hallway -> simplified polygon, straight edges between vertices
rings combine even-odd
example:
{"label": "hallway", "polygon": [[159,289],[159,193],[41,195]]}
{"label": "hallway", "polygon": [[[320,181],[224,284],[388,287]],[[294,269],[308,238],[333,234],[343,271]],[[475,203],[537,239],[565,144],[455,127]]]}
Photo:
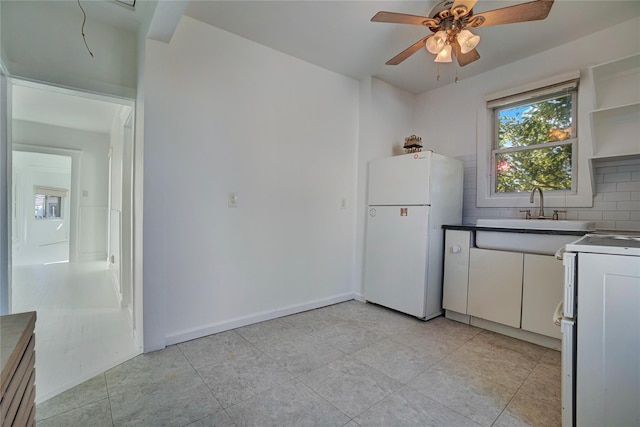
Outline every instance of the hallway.
{"label": "hallway", "polygon": [[129,359],[140,353],[131,334],[131,322],[127,309],[119,307],[105,261],[71,263],[59,262],[45,264],[13,265],[13,278],[12,311],[16,313],[37,310],[36,332],[36,402],[41,402],[57,394]]}

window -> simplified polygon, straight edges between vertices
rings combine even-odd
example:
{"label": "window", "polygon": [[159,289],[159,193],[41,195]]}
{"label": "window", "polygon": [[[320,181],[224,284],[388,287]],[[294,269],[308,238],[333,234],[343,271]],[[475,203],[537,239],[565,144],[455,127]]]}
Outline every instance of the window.
{"label": "window", "polygon": [[35,218],[40,219],[63,218],[63,202],[65,195],[66,197],[67,190],[54,188],[36,186],[34,189],[35,194],[34,198]]}
{"label": "window", "polygon": [[493,125],[491,159],[492,177],[492,193],[497,195],[530,191],[535,185],[546,191],[576,191],[575,166],[577,139],[576,114],[577,98],[577,80],[558,85],[507,97],[488,102],[488,107],[493,111]]}

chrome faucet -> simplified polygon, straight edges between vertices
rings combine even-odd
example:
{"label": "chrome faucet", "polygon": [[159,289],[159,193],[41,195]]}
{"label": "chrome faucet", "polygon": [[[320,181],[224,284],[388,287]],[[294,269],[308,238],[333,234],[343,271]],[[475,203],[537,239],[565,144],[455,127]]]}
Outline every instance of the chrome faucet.
{"label": "chrome faucet", "polygon": [[542,190],[539,186],[535,185],[531,191],[530,196],[530,203],[534,203],[534,201],[535,191],[538,190],[540,196],[540,200],[539,211],[537,217],[538,218],[544,218],[544,198]]}

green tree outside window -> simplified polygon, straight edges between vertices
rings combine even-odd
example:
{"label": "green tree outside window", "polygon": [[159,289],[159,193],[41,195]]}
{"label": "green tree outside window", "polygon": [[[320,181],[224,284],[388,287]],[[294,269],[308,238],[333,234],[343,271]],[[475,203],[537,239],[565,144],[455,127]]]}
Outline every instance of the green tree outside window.
{"label": "green tree outside window", "polygon": [[495,193],[523,192],[529,191],[536,185],[545,190],[571,190],[573,182],[573,161],[575,136],[575,90],[568,93],[549,95],[541,99],[501,107],[494,110],[496,134],[493,153],[495,177]]}

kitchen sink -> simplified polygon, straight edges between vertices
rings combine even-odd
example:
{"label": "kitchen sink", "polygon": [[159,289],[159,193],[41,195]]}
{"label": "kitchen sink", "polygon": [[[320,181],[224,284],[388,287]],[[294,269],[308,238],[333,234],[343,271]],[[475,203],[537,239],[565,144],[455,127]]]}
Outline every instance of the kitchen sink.
{"label": "kitchen sink", "polygon": [[[553,255],[566,244],[577,240],[581,235],[595,230],[595,222],[588,221],[566,220],[526,219],[500,218],[502,219],[478,219],[476,224],[478,228],[476,232],[476,247],[480,248],[489,249]],[[506,228],[522,230],[521,232],[482,231],[480,227],[495,228]],[[539,230],[548,230],[550,234],[540,233]],[[527,230],[538,230],[531,233],[527,233]],[[571,232],[568,235],[562,232]]]}
{"label": "kitchen sink", "polygon": [[570,220],[531,219],[505,218],[499,218],[497,219],[478,219],[476,225],[480,226],[498,228],[511,228],[526,229],[547,230],[588,231],[595,231],[595,222],[588,221]]}

